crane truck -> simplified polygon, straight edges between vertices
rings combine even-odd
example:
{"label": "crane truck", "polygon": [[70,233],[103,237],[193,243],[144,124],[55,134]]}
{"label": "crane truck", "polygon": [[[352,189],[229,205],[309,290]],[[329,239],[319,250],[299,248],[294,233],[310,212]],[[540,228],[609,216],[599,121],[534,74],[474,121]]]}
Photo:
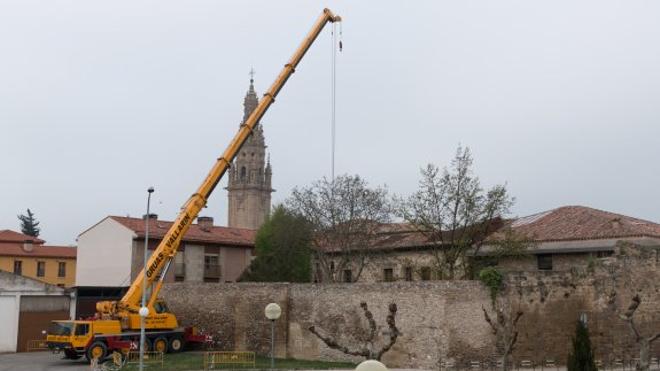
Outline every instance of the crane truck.
{"label": "crane truck", "polygon": [[158,297],[168,270],[176,255],[183,237],[217,185],[230,166],[233,160],[255,127],[274,101],[276,97],[306,53],[327,23],[340,22],[341,18],[325,8],[305,38],[252,113],[244,122],[222,155],[218,159],[200,186],[184,205],[176,219],[146,262],[145,267],[136,277],[120,301],[99,301],[96,306],[97,314],[92,320],[69,320],[53,321],[47,333],[46,343],[51,350],[64,352],[65,358],[76,359],[85,356],[88,360],[105,358],[112,351],[120,351],[137,342],[140,337],[141,321],[140,312],[142,291],[147,290],[148,299],[145,306],[148,310],[145,320],[146,340],[145,348],[161,352],[180,352],[186,343],[203,342],[206,337],[194,328],[181,328],[175,315],[170,312],[165,302]]}

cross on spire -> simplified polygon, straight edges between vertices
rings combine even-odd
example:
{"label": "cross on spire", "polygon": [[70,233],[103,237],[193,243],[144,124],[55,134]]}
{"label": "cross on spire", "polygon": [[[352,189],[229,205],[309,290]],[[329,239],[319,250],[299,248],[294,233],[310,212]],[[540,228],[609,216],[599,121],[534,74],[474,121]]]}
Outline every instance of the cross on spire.
{"label": "cross on spire", "polygon": [[256,73],[254,69],[255,68],[251,68],[249,73],[250,77],[250,81],[253,82],[254,76]]}

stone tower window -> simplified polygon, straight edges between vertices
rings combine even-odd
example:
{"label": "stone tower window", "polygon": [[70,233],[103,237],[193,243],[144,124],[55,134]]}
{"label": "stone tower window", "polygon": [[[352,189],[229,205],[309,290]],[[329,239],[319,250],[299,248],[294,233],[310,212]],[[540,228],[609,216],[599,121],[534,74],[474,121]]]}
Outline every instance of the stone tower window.
{"label": "stone tower window", "polygon": [[240,180],[243,182],[245,182],[247,174],[247,171],[245,166],[242,166],[240,172]]}

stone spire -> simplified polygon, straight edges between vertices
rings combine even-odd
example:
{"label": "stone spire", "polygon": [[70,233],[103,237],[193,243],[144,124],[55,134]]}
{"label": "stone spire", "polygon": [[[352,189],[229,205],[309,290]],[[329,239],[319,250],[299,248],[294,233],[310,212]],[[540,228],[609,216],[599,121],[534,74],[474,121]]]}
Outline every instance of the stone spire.
{"label": "stone spire", "polygon": [[[266,164],[266,146],[262,126],[258,123],[236,156],[228,173],[229,178],[227,187],[229,200],[229,209],[228,226],[237,228],[258,229],[270,214],[271,193],[274,191],[271,184],[272,178],[272,170],[269,158]],[[251,71],[250,84],[244,100],[244,115],[241,124],[243,124],[258,105],[258,99],[254,87],[254,71]]]}
{"label": "stone spire", "polygon": [[244,114],[242,122],[245,122],[249,116],[256,108],[258,104],[258,98],[254,89],[253,71],[251,71],[251,75],[249,88],[247,93],[244,99]]}

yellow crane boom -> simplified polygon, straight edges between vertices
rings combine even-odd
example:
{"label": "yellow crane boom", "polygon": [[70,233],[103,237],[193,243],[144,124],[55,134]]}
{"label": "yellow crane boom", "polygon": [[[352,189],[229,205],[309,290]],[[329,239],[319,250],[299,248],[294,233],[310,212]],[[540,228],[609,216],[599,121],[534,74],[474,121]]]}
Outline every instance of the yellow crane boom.
{"label": "yellow crane boom", "polygon": [[101,305],[98,309],[105,313],[112,312],[116,315],[122,312],[137,313],[141,305],[141,296],[143,288],[143,277],[146,273],[147,286],[154,285],[149,297],[147,307],[150,313],[154,313],[153,307],[164,280],[165,275],[179,248],[181,241],[195,218],[206,204],[209,197],[225,173],[254,128],[266,112],[299,63],[327,23],[341,21],[341,18],[328,9],[324,9],[312,28],[296,51],[277,77],[256,108],[242,125],[222,155],[216,162],[203,182],[196,191],[183,206],[178,216],[148,260],[144,269],[137,276],[122,299],[115,305]]}

